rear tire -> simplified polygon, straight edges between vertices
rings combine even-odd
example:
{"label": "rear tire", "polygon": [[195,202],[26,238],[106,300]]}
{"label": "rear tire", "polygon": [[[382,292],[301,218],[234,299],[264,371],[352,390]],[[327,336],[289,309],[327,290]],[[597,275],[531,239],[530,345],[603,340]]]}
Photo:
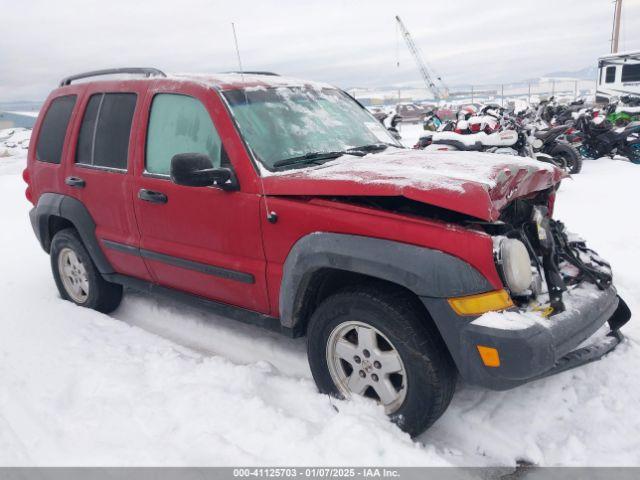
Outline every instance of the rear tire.
{"label": "rear tire", "polygon": [[56,285],[63,299],[71,301],[77,305],[90,308],[105,313],[110,313],[118,307],[122,299],[123,289],[121,285],[107,282],[97,270],[75,229],[69,228],[57,232],[53,238],[51,245],[50,257],[52,270]]}
{"label": "rear tire", "polygon": [[629,146],[629,150],[628,157],[630,161],[631,162],[635,164],[640,164],[640,142],[638,143],[634,143],[630,145]]}
{"label": "rear tire", "polygon": [[559,143],[555,146],[554,146],[550,153],[552,156],[562,158],[567,165],[567,169],[570,174],[576,174],[580,172],[582,167],[582,158],[580,154],[573,145],[566,143]]}
{"label": "rear tire", "polygon": [[[314,312],[308,327],[308,357],[314,379],[320,391],[338,398],[349,398],[353,393],[351,386],[360,390],[362,394],[383,404],[388,415],[399,427],[413,436],[420,434],[433,424],[446,410],[455,390],[457,371],[442,339],[418,300],[401,291],[392,291],[384,285],[346,289],[327,298]],[[366,350],[373,340],[374,348]],[[383,398],[391,399],[386,406]],[[397,397],[392,399],[395,390]]]}

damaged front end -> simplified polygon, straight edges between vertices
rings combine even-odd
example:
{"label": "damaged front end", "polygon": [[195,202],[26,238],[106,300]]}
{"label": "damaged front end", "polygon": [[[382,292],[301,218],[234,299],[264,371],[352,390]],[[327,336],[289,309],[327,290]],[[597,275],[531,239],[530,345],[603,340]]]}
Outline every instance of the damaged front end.
{"label": "damaged front end", "polygon": [[612,273],[610,265],[594,251],[586,246],[585,240],[567,231],[563,223],[551,218],[551,206],[553,202],[553,191],[545,191],[527,199],[517,199],[503,211],[500,221],[493,224],[486,224],[485,228],[491,231],[494,239],[496,264],[503,280],[516,304],[520,306],[528,305],[544,312],[544,316],[549,317],[565,311],[566,307],[563,297],[566,292],[579,287],[586,281],[603,291],[612,287]]}
{"label": "damaged front end", "polygon": [[454,357],[461,373],[467,380],[495,389],[505,389],[539,378],[545,377],[598,359],[615,348],[624,339],[619,330],[630,318],[632,313],[613,287],[611,266],[594,251],[588,248],[584,240],[568,232],[562,222],[551,219],[554,194],[551,189],[528,197],[516,199],[504,209],[498,222],[476,224],[494,237],[495,263],[514,306],[501,312],[490,312],[465,321],[452,317],[448,320],[457,324],[460,353]]}

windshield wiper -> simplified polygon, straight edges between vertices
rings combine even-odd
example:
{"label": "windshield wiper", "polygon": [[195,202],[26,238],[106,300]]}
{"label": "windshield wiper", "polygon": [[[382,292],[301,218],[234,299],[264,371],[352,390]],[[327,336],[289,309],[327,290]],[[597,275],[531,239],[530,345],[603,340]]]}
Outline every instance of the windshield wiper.
{"label": "windshield wiper", "polygon": [[382,151],[386,149],[390,146],[396,146],[396,145],[385,143],[377,143],[373,144],[350,148],[348,151],[350,152],[355,151],[371,153],[376,152]]}
{"label": "windshield wiper", "polygon": [[363,156],[366,154],[362,151],[358,150],[353,151],[351,150],[322,152],[310,152],[306,154],[285,159],[277,161],[272,166],[276,168],[287,166],[314,163],[319,161],[333,159],[345,155]]}

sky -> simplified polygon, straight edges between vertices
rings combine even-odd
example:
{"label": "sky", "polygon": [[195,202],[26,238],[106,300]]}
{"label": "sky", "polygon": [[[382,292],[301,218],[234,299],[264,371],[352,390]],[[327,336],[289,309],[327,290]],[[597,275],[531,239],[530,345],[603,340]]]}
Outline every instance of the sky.
{"label": "sky", "polygon": [[[141,0],[135,1],[113,0],[0,0],[0,101],[42,100],[63,76],[83,71],[120,66],[153,66],[169,72],[219,72],[239,69],[230,22],[236,25],[242,62],[245,70],[268,70],[287,75],[329,82],[345,89],[418,84],[419,73],[396,27],[394,15],[400,15],[428,62],[450,86],[519,81],[557,71],[570,71],[596,65],[597,57],[609,53],[613,10],[612,0],[447,0],[367,0],[253,0]],[[640,50],[640,0],[624,0],[620,50]]]}

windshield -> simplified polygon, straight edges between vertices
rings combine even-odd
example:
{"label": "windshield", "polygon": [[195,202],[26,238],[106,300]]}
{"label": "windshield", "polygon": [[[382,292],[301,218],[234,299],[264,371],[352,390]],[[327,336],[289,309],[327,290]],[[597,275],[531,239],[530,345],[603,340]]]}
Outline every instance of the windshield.
{"label": "windshield", "polygon": [[[283,166],[299,165],[286,160],[302,158],[327,159],[339,157],[340,152],[375,145],[385,145],[401,146],[373,116],[342,91],[335,89],[317,89],[305,87],[277,87],[227,91],[224,95],[238,124],[243,137],[258,159],[270,170]],[[318,155],[332,151],[333,155]]]}

